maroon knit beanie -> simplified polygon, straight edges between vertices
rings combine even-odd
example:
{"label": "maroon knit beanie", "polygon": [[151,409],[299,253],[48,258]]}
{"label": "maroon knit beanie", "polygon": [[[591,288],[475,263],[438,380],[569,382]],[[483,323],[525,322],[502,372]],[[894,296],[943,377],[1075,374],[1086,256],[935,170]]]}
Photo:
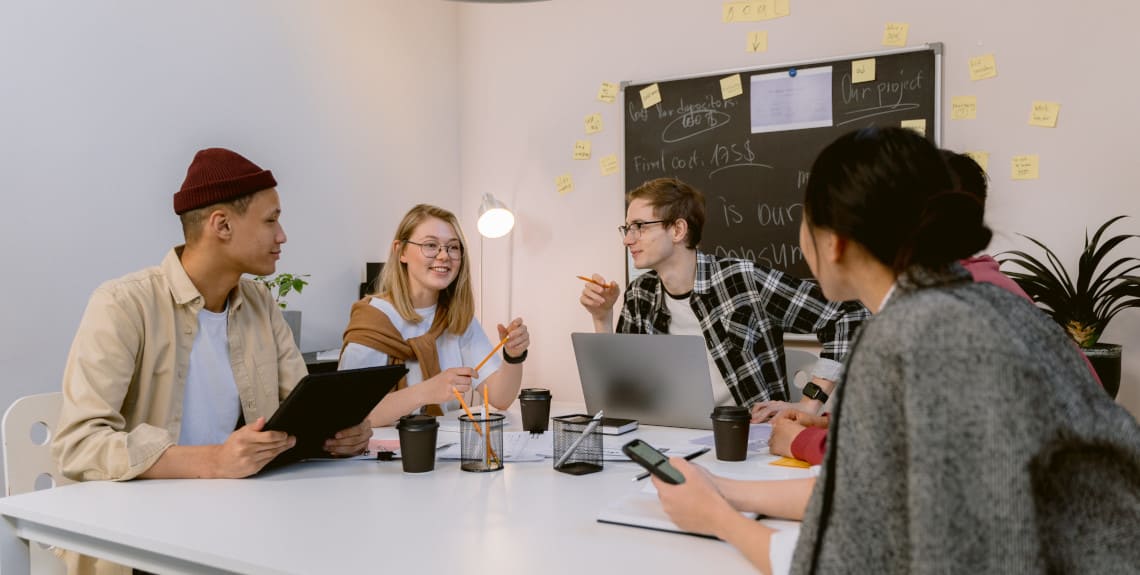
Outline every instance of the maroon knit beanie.
{"label": "maroon knit beanie", "polygon": [[179,192],[173,195],[174,212],[179,215],[188,211],[231,200],[266,189],[275,187],[277,183],[270,171],[264,170],[237,153],[223,148],[209,148],[198,151],[187,171],[186,177]]}

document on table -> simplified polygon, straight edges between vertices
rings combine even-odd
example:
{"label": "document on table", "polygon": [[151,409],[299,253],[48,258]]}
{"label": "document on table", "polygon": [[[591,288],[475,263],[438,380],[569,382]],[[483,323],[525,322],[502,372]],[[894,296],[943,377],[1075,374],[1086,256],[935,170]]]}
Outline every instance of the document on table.
{"label": "document on table", "polygon": [[[771,423],[762,423],[760,424],[751,424],[749,432],[749,437],[747,450],[750,452],[767,453],[768,449],[768,441],[771,435]],[[714,447],[715,443],[714,435],[710,434],[690,440],[693,444]]]}
{"label": "document on table", "polygon": [[[503,438],[502,461],[509,462],[542,461],[544,458],[532,443],[530,432],[519,431],[521,432],[503,432]],[[437,452],[438,459],[462,460],[462,447],[460,443],[455,443]],[[477,449],[483,448],[481,441]]]}

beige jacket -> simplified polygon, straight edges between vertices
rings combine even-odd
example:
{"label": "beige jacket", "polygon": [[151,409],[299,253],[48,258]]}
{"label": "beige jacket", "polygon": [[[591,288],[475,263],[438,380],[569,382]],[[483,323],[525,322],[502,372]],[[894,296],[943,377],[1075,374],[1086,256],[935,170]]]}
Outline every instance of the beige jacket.
{"label": "beige jacket", "polygon": [[[63,378],[63,404],[51,449],[62,473],[73,480],[130,480],[151,467],[167,448],[178,443],[181,422],[183,394],[190,353],[198,326],[198,314],[205,303],[180,263],[181,245],[171,250],[160,265],[102,284],[91,297],[70,350]],[[230,360],[246,423],[272,415],[282,400],[308,371],[280,311],[266,288],[254,280],[242,279],[228,301],[228,336]],[[97,572],[116,572],[99,568]]]}

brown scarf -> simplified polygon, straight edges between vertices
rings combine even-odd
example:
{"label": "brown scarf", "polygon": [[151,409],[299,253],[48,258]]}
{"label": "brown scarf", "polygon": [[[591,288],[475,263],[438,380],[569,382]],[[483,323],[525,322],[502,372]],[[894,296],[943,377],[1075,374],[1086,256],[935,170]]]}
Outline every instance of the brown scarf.
{"label": "brown scarf", "polygon": [[[341,354],[349,343],[359,344],[388,355],[388,365],[397,365],[413,359],[419,362],[423,381],[441,373],[436,344],[436,338],[444,332],[445,324],[439,320],[438,312],[432,328],[425,334],[405,340],[386,314],[370,304],[371,297],[367,296],[351,305],[350,320],[344,333]],[[443,412],[439,404],[429,404],[424,406],[424,414],[442,416]],[[398,390],[407,388],[406,377],[401,379],[397,386]]]}

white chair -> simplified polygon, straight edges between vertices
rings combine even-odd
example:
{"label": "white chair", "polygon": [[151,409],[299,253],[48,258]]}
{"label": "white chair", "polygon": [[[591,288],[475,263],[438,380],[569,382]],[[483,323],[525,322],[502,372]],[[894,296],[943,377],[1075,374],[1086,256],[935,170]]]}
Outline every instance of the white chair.
{"label": "white chair", "polygon": [[[62,402],[62,393],[56,392],[26,396],[15,401],[4,414],[2,424],[4,475],[7,496],[73,483],[60,474],[51,455],[50,440],[55,428]],[[66,570],[62,561],[51,553],[51,549],[34,543],[30,548],[31,573],[40,574],[65,574]]]}
{"label": "white chair", "polygon": [[809,370],[819,358],[813,353],[801,349],[790,349],[785,347],[784,352],[787,371],[786,380],[789,403],[799,402],[802,397],[802,388],[811,379]]}

